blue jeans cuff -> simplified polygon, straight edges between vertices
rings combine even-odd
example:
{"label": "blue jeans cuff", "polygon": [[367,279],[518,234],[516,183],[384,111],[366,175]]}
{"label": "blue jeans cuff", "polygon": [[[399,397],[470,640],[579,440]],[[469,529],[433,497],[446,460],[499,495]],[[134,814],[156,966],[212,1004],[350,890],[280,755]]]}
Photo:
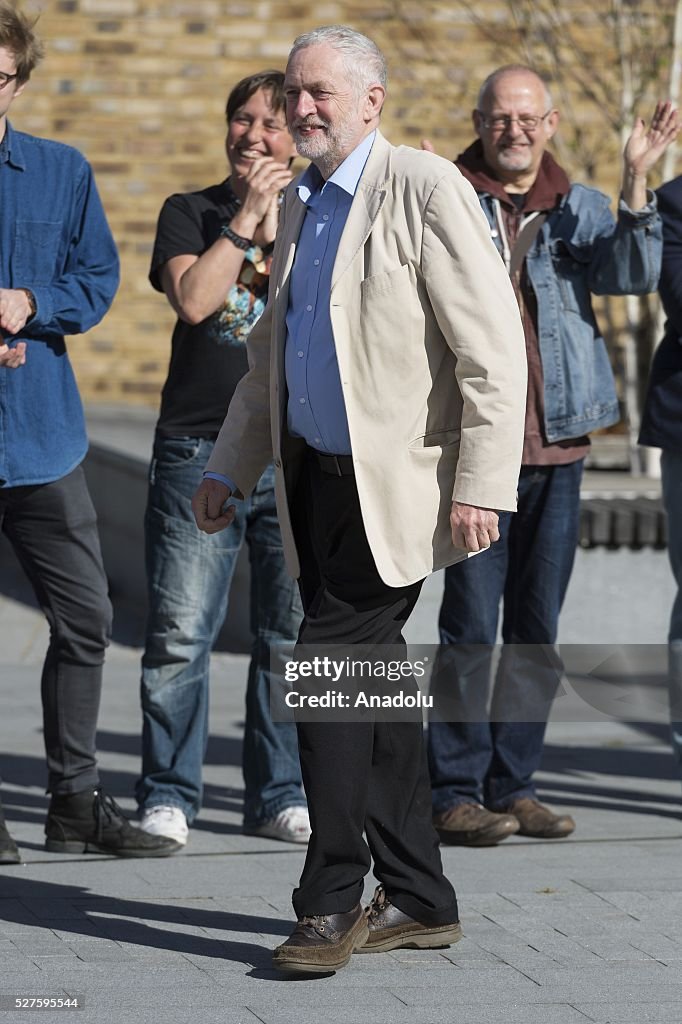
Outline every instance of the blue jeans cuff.
{"label": "blue jeans cuff", "polygon": [[307,803],[303,797],[289,799],[276,801],[264,806],[262,814],[258,817],[251,817],[244,813],[243,824],[244,827],[253,827],[261,825],[275,818],[283,810],[290,807],[298,807],[307,808]]}

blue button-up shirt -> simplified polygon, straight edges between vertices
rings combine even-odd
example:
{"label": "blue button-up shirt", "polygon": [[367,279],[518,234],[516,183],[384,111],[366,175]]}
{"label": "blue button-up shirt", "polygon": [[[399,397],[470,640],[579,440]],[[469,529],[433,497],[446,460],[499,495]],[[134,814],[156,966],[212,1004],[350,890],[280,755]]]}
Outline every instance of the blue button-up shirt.
{"label": "blue button-up shirt", "polygon": [[302,437],[308,445],[320,451],[336,454],[351,454],[351,445],[330,314],[330,298],[332,274],[338,247],[358,184],[375,138],[373,131],[353,151],[325,182],[316,166],[310,164],[297,187],[298,197],[307,207],[299,238],[290,282],[285,357],[285,370],[288,393],[288,429],[290,434]]}
{"label": "blue button-up shirt", "polygon": [[80,398],[66,350],[64,334],[79,334],[97,324],[108,310],[117,288],[119,276],[117,253],[94,182],[90,166],[78,151],[65,145],[14,131],[8,123],[0,160],[0,288],[28,288],[34,295],[37,313],[17,336],[4,335],[3,341],[11,345],[20,340],[27,342],[26,364],[16,369],[0,367],[0,487],[51,482],[67,474],[82,461],[88,446]]}

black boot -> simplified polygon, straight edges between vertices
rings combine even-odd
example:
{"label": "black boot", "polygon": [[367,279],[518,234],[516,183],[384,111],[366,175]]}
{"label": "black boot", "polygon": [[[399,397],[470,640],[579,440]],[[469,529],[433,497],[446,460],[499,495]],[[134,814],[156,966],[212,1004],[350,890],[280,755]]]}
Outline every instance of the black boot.
{"label": "black boot", "polygon": [[21,862],[21,858],[16,844],[10,835],[6,826],[2,805],[0,802],[0,864],[13,864]]}
{"label": "black boot", "polygon": [[45,827],[46,839],[45,847],[47,851],[61,853],[82,853],[99,852],[124,857],[162,857],[170,855],[181,848],[181,844],[172,839],[149,834],[130,824],[111,796],[103,793],[100,789],[91,789],[72,794],[52,795]]}

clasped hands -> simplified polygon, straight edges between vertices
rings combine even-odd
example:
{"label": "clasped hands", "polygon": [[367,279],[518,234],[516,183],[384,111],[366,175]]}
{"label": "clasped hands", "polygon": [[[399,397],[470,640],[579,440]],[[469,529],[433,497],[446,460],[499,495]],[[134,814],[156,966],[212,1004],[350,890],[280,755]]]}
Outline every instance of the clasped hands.
{"label": "clasped hands", "polygon": [[[24,327],[31,314],[31,306],[25,292],[20,289],[0,289],[0,329],[7,334],[14,335]],[[0,342],[0,367],[15,369],[23,365],[26,361],[26,342],[19,342],[11,347],[4,342]]]}

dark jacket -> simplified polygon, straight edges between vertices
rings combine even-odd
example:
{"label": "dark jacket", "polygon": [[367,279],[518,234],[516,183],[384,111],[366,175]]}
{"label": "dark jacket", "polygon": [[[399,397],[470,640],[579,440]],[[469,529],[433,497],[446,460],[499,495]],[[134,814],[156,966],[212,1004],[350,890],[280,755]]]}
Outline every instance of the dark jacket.
{"label": "dark jacket", "polygon": [[659,290],[667,318],[664,336],[656,352],[652,366],[639,440],[640,444],[682,452],[682,174],[657,190],[659,209],[663,224],[663,258]]}

